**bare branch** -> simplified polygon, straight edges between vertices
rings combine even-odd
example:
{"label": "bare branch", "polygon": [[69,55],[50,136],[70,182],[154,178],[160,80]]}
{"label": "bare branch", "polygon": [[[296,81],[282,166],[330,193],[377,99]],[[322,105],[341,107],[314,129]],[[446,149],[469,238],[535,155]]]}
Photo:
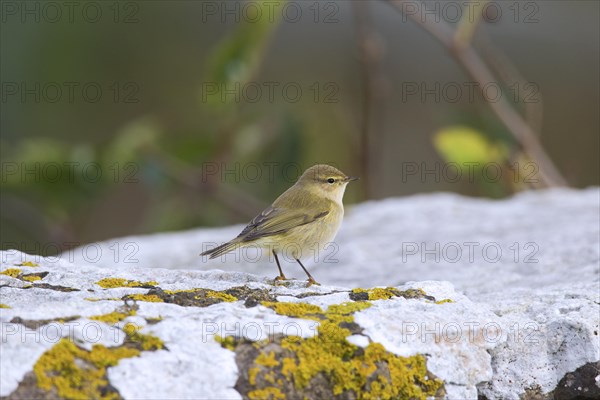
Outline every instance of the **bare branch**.
{"label": "bare branch", "polygon": [[[529,158],[538,164],[542,181],[548,186],[566,186],[566,181],[546,153],[532,129],[506,99],[502,98],[491,101],[482,90],[483,96],[499,119],[513,135]],[[449,52],[472,78],[478,82],[480,89],[495,82],[494,75],[470,43],[462,47],[456,47],[455,31],[448,22],[441,21],[434,23],[429,22],[425,19],[418,18],[413,14],[404,14],[404,5],[412,2],[405,0],[386,0],[389,4],[418,24],[442,44],[446,47]]]}

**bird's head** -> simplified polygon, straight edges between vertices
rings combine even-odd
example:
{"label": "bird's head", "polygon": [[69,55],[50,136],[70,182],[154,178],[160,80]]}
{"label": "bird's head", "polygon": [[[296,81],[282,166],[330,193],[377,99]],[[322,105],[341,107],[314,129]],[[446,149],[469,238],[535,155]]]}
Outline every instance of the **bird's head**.
{"label": "bird's head", "polygon": [[325,164],[319,164],[308,168],[298,180],[297,184],[302,186],[306,189],[337,202],[341,203],[346,186],[351,181],[359,179],[355,177],[348,176],[336,168]]}

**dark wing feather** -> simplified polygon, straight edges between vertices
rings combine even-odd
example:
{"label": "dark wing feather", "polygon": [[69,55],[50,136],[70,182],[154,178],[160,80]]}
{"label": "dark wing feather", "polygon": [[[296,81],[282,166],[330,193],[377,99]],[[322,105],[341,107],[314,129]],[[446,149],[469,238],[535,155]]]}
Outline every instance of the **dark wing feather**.
{"label": "dark wing feather", "polygon": [[287,209],[279,208],[274,208],[270,206],[252,220],[236,238],[242,241],[249,241],[286,232],[293,228],[311,223],[329,214],[329,211],[325,211],[315,214],[311,214],[301,211],[291,211]]}

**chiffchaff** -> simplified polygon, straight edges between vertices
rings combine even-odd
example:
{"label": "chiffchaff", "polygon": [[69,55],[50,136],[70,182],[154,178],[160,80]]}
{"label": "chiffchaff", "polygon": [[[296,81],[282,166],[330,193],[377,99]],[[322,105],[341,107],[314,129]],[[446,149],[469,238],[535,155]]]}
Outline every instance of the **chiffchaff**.
{"label": "chiffchaff", "polygon": [[271,249],[280,272],[276,280],[286,280],[279,262],[278,253],[288,249],[307,275],[309,284],[318,284],[302,264],[301,259],[323,249],[326,244],[333,240],[341,224],[344,212],[342,200],[347,183],[358,178],[348,176],[330,165],[315,165],[306,170],[294,185],[277,198],[273,204],[253,219],[236,238],[213,249],[203,252],[202,256],[209,255],[211,259],[222,255],[234,249],[251,245]]}

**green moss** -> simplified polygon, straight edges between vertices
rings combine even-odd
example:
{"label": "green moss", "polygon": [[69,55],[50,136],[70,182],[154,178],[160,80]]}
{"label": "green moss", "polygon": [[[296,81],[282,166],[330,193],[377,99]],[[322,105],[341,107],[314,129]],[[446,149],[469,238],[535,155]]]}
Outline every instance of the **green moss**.
{"label": "green moss", "polygon": [[0,273],[0,274],[9,276],[15,278],[21,273],[21,269],[15,268],[9,268],[1,272]]}
{"label": "green moss", "polygon": [[280,389],[275,387],[269,387],[265,388],[251,391],[248,394],[248,398],[252,400],[282,400],[287,397],[282,393]]}
{"label": "green moss", "polygon": [[126,298],[138,301],[155,302],[165,302],[158,296],[153,294],[147,295],[149,294],[135,294],[131,295],[127,295]]}
{"label": "green moss", "polygon": [[164,348],[164,344],[161,339],[155,336],[148,334],[143,334],[138,331],[142,328],[134,323],[128,323],[122,328],[128,337],[129,341],[138,345],[143,351],[156,350]]}
{"label": "green moss", "polygon": [[63,339],[40,357],[33,368],[39,388],[49,391],[54,388],[62,398],[75,399],[91,398],[100,399],[119,399],[119,395],[110,385],[106,376],[106,368],[117,364],[120,359],[134,357],[139,355],[139,350],[132,348],[122,347],[108,348],[102,345],[94,345],[91,351],[87,351],[78,347],[69,340]]}
{"label": "green moss", "polygon": [[238,300],[237,298],[229,294],[221,292],[209,290],[207,292],[207,297],[218,299],[219,299],[225,302],[234,302]]}
{"label": "green moss", "polygon": [[17,266],[32,267],[37,267],[40,265],[34,262],[28,261],[26,261],[19,264],[17,264]]}
{"label": "green moss", "polygon": [[142,282],[133,280],[129,280],[122,278],[104,278],[95,283],[103,288],[107,288],[130,287],[146,287],[157,286],[158,282],[154,281]]}
{"label": "green moss", "polygon": [[0,308],[8,309],[12,308],[11,307],[5,304],[1,303],[0,304]]}
{"label": "green moss", "polygon": [[450,303],[454,303],[455,301],[451,299],[444,299],[437,301],[434,303],[439,304]]}

